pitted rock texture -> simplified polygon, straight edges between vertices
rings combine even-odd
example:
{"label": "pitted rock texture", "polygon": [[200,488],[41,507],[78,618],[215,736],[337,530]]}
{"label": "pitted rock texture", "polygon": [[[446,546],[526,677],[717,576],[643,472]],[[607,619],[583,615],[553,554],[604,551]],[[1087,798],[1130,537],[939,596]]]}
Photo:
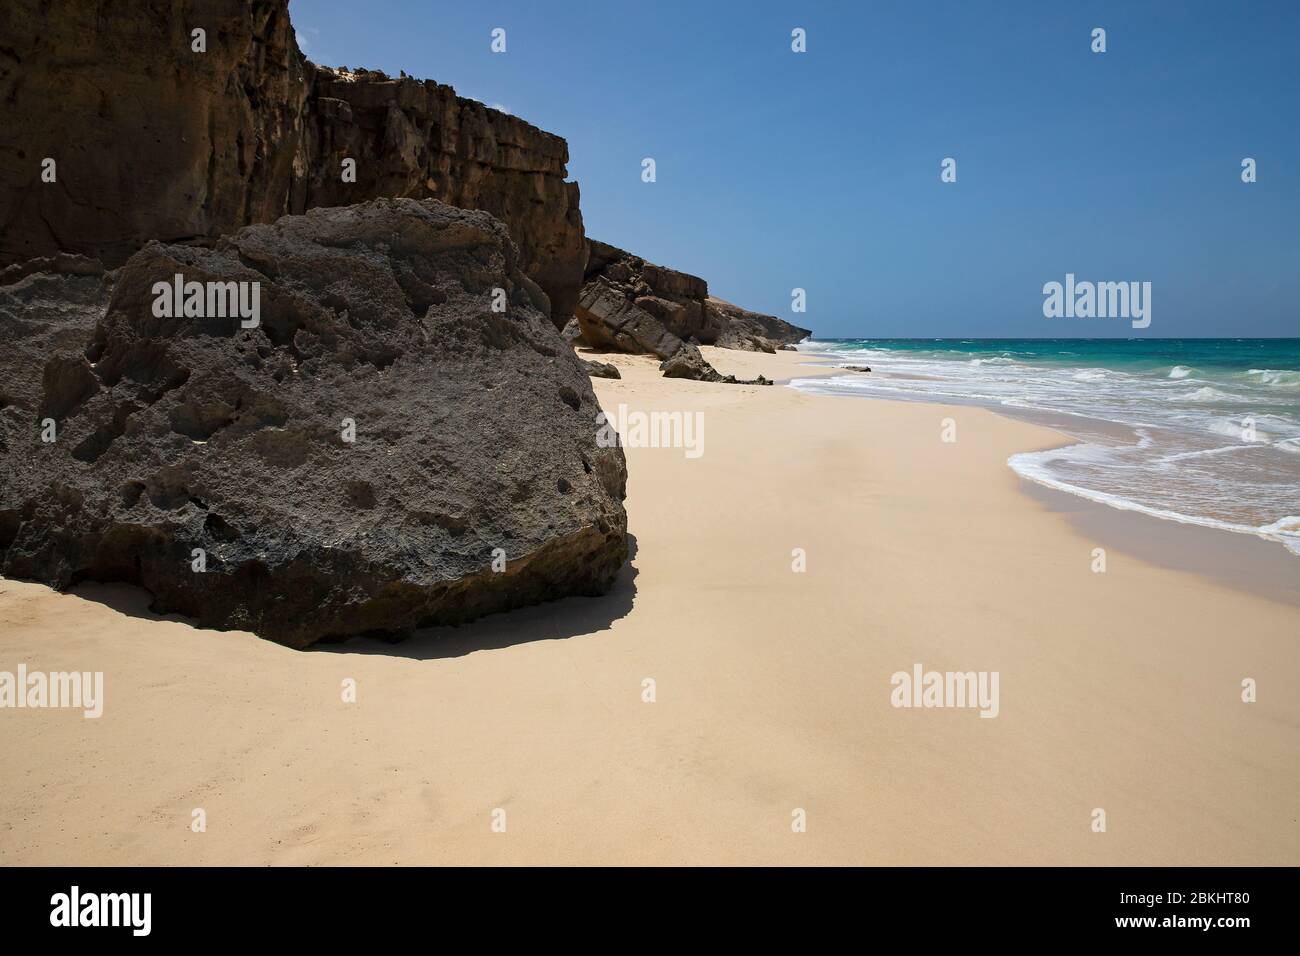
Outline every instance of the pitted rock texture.
{"label": "pitted rock texture", "polygon": [[[78,256],[63,254],[35,259],[0,270],[0,333],[4,334],[0,356],[0,420],[13,416],[15,421],[36,411],[40,403],[42,379],[48,358],[55,353],[82,349],[109,302],[114,274],[105,271],[99,262]],[[5,440],[6,431],[0,427],[0,443]],[[0,454],[7,450],[0,444]]]}
{"label": "pitted rock texture", "polygon": [[[61,252],[85,254],[116,267],[147,241],[212,241],[243,226],[325,205],[344,205],[381,197],[431,198],[491,212],[507,224],[520,252],[520,265],[551,298],[552,320],[562,329],[576,304],[586,254],[577,183],[566,183],[567,143],[562,139],[456,93],[448,86],[369,71],[328,70],[311,64],[298,49],[285,0],[151,0],[90,4],[68,0],[8,0],[0,6],[0,96],[6,118],[0,125],[0,266]],[[356,182],[343,183],[342,161],[356,160]],[[206,30],[206,52],[194,52],[193,29]],[[45,159],[54,159],[54,182],[42,181]]]}
{"label": "pitted rock texture", "polygon": [[[298,648],[324,638],[459,622],[528,603],[608,590],[627,555],[624,452],[597,445],[597,405],[586,370],[540,307],[546,298],[521,271],[505,226],[486,213],[401,198],[327,209],[244,229],[208,248],[151,242],[119,270],[107,310],[90,334],[63,346],[44,363],[38,393],[22,396],[0,415],[8,451],[0,465],[0,566],[4,574],[64,588],[82,579],[130,581],[149,589],[158,612],[180,612],[216,628],[242,628]],[[239,318],[158,316],[156,293],[178,273],[190,282],[260,282],[260,325],[242,329]],[[41,419],[55,419],[57,440],[41,441]],[[491,310],[496,288],[507,291],[506,313]],[[196,548],[206,556],[206,571],[193,571]],[[497,547],[504,552],[505,571],[492,570]]]}

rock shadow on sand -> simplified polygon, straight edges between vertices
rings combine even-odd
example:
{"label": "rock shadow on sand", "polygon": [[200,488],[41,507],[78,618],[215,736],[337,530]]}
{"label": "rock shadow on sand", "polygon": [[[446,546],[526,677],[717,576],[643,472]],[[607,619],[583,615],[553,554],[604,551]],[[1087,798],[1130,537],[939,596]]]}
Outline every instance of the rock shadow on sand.
{"label": "rock shadow on sand", "polygon": [[637,538],[629,532],[627,559],[610,590],[599,597],[576,596],[486,616],[468,624],[427,627],[418,629],[406,637],[392,641],[368,636],[359,636],[336,642],[321,642],[306,650],[319,653],[383,655],[416,660],[433,660],[463,657],[478,651],[500,650],[517,645],[541,641],[561,640],[606,630],[630,612],[635,602],[637,569],[634,562],[637,554]]}
{"label": "rock shadow on sand", "polygon": [[[576,596],[488,615],[468,624],[426,627],[392,639],[364,635],[317,643],[301,652],[383,655],[418,660],[432,660],[462,657],[477,651],[498,650],[535,641],[560,640],[606,630],[631,611],[636,595],[636,537],[628,534],[628,557],[609,592],[599,596]],[[123,615],[148,621],[180,623],[198,630],[222,631],[199,627],[193,619],[175,613],[159,614],[150,610],[152,595],[141,587],[123,582],[102,582],[86,580],[74,586],[67,592],[81,599],[97,603]]]}

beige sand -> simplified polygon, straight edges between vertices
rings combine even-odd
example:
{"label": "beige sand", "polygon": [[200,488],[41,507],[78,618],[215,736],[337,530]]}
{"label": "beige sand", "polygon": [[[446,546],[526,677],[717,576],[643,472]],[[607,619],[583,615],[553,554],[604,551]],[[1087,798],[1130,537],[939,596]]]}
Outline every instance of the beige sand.
{"label": "beige sand", "polygon": [[[645,358],[617,358],[624,380],[596,382],[603,405],[705,412],[705,455],[689,461],[679,449],[630,449],[629,520],[637,543],[632,575],[607,599],[577,599],[421,635],[399,647],[358,641],[332,651],[292,652],[243,633],[208,632],[148,615],[141,591],[101,586],[67,596],[30,583],[0,581],[0,666],[105,671],[106,713],[97,722],[66,711],[0,710],[0,862],[52,864],[724,863],[959,864],[1299,864],[1300,610],[1112,551],[1106,574],[1091,573],[1093,539],[1022,490],[1004,461],[1012,452],[1056,442],[1055,434],[980,410],[802,395],[794,390],[664,381]],[[928,669],[1000,671],[1000,716],[981,720],[973,710],[907,710],[890,707],[890,675],[920,662]],[[772,356],[705,350],[722,370],[782,378],[815,371],[790,352]],[[356,678],[359,702],[341,702],[341,680]],[[1240,701],[1244,677],[1258,680],[1258,703]],[[940,442],[942,418],[956,419],[958,442]],[[807,572],[791,572],[792,548],[807,550]],[[1093,808],[1107,811],[1107,833],[1091,832]],[[793,809],[807,810],[807,833],[791,832]],[[194,807],[206,810],[207,832],[190,832]],[[642,702],[642,679],[656,680],[657,701]],[[491,831],[496,807],[506,809],[506,833]]]}

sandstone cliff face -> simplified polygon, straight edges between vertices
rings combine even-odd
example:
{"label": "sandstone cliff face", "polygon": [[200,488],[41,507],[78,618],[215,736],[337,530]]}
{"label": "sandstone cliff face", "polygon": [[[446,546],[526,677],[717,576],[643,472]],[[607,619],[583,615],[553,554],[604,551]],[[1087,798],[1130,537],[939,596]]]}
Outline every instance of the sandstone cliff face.
{"label": "sandstone cliff face", "polygon": [[[520,267],[548,293],[556,326],[562,330],[574,312],[586,253],[577,182],[566,182],[567,142],[519,119],[455,95],[451,87],[368,71],[347,73],[315,67],[308,108],[302,179],[294,186],[293,210],[346,203],[376,196],[434,198],[461,207],[486,210],[507,224],[521,255]],[[344,157],[357,160],[357,183],[344,183],[339,174]]]}
{"label": "sandstone cliff face", "polygon": [[[251,222],[273,220],[284,212],[302,133],[303,111],[309,92],[284,0],[136,0],[130,3],[87,3],[8,0],[0,7],[0,99],[5,103],[5,122],[0,125],[0,265],[66,250],[98,258],[117,266],[147,240],[215,236]],[[192,52],[191,29],[206,29],[207,51]],[[42,160],[55,159],[56,182],[42,182]]]}
{"label": "sandstone cliff face", "polygon": [[[89,333],[83,319],[106,287],[102,277],[31,274],[0,290],[0,305],[29,310],[51,284],[81,281],[81,300],[66,314],[32,318],[29,339],[48,355],[39,377],[26,376],[0,410],[0,572],[63,588],[83,578],[130,581],[152,591],[155,611],[185,613],[207,626],[246,629],[296,647],[334,636],[465,621],[486,613],[572,594],[596,594],[607,590],[627,556],[623,450],[597,446],[595,400],[586,371],[542,309],[547,299],[522,272],[504,225],[482,212],[401,198],[323,210],[250,227],[207,247],[150,243],[118,270],[108,306]],[[244,329],[238,318],[158,315],[156,282],[171,283],[178,272],[186,281],[259,283],[260,324]],[[30,359],[29,349],[0,354],[0,380]],[[58,426],[53,443],[40,438],[46,417]],[[497,288],[506,292],[506,313],[491,309]],[[496,547],[504,551],[504,571],[492,569]],[[196,548],[205,556],[205,569],[194,569]]]}
{"label": "sandstone cliff face", "polygon": [[796,344],[811,333],[773,316],[751,312],[709,295],[705,279],[659,266],[609,244],[589,239],[584,283],[575,313],[584,340],[594,348],[637,353],[651,353],[665,360],[676,353],[684,340],[736,349],[773,352],[781,344]]}
{"label": "sandstone cliff face", "polygon": [[[577,184],[565,182],[568,145],[563,140],[433,83],[363,71],[348,74],[316,68],[297,48],[285,0],[139,0],[116,4],[7,0],[0,8],[0,97],[6,107],[0,131],[0,266],[62,251],[86,254],[115,267],[147,241],[211,240],[241,227],[317,206],[354,203],[382,196],[430,197],[491,212],[507,224],[520,252],[521,266],[550,296],[553,321],[562,329],[577,300],[585,254]],[[356,183],[342,182],[342,158],[356,159]],[[191,29],[206,29],[206,52],[193,52]],[[42,160],[55,159],[55,182],[42,182]]]}

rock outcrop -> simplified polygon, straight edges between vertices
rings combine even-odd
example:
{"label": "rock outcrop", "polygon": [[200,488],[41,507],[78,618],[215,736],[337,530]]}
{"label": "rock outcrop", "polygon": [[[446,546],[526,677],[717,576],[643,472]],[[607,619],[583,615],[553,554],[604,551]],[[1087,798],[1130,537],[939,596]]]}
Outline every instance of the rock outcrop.
{"label": "rock outcrop", "polygon": [[[486,213],[400,198],[311,212],[249,227],[208,247],[150,243],[117,271],[110,301],[90,334],[74,332],[107,286],[102,277],[34,273],[0,291],[0,308],[36,301],[48,283],[86,283],[68,321],[34,319],[30,337],[49,353],[39,378],[19,379],[0,414],[0,571],[64,588],[84,579],[129,581],[149,589],[158,612],[180,612],[216,628],[243,628],[298,648],[324,638],[466,621],[483,614],[567,595],[601,593],[609,587],[627,555],[623,450],[597,446],[595,422],[598,409],[586,371],[543,310],[547,297],[523,274],[504,225]],[[257,282],[258,321],[213,315],[213,289],[252,294]],[[176,275],[207,286],[205,304],[173,314],[171,289]],[[15,359],[0,356],[0,377],[9,382]],[[497,288],[505,291],[507,312],[493,311]]]}
{"label": "rock outcrop", "polygon": [[705,279],[659,266],[609,244],[589,239],[587,264],[575,314],[585,341],[593,348],[655,355],[666,360],[676,353],[683,341],[751,351],[774,352],[780,345],[797,343],[811,333],[775,317],[749,311],[709,295]]}
{"label": "rock outcrop", "polygon": [[587,346],[588,344],[582,335],[581,328],[576,318],[570,318],[561,333],[566,342],[573,346]]}
{"label": "rock outcrop", "polygon": [[[548,293],[553,322],[562,330],[571,318],[577,302],[586,253],[578,183],[566,182],[568,154],[566,141],[513,116],[456,95],[450,86],[364,70],[350,72],[309,66],[311,81],[305,117],[304,175],[294,181],[291,211],[349,203],[380,196],[434,198],[459,207],[487,210],[507,225],[520,253],[520,268]],[[343,183],[340,173],[343,160],[356,159],[356,183]]]}
{"label": "rock outcrop", "polygon": [[714,341],[717,329],[706,329],[705,301],[708,286],[703,279],[656,265],[608,244],[589,239],[584,282],[575,313],[584,339],[592,348],[637,353],[650,353],[664,360],[675,353],[685,340]]}
{"label": "rock outcrop", "polygon": [[601,276],[585,283],[575,312],[584,338],[593,349],[637,353],[649,353],[665,359],[682,347],[683,340],[669,330],[656,318],[637,304],[631,291]]}
{"label": "rock outcrop", "polygon": [[621,374],[618,368],[611,363],[583,359],[582,364],[590,376],[594,378],[621,379]]}
{"label": "rock outcrop", "polygon": [[[521,267],[547,292],[556,326],[563,329],[577,301],[586,253],[577,184],[566,182],[566,141],[453,92],[448,86],[369,71],[327,70],[308,62],[297,47],[285,0],[146,0],[93,6],[44,0],[7,0],[0,8],[0,96],[6,117],[0,125],[0,266],[61,252],[85,254],[115,268],[147,241],[211,241],[241,227],[319,206],[351,204],[385,196],[430,198],[490,212],[506,223],[519,250]],[[355,159],[355,182],[344,182],[343,159]],[[204,30],[200,52],[194,30]]]}
{"label": "rock outcrop", "polygon": [[738,379],[733,375],[724,375],[718,372],[704,359],[697,346],[692,343],[685,344],[660,364],[660,368],[666,378],[678,378],[717,383],[770,385],[774,383],[760,374],[757,378],[752,380]]}
{"label": "rock outcrop", "polygon": [[795,326],[777,317],[747,310],[713,296],[708,296],[705,303],[705,310],[710,319],[710,324],[721,329],[713,344],[725,348],[753,351],[774,352],[783,346],[792,346],[811,335],[811,330]]}
{"label": "rock outcrop", "polygon": [[[0,265],[66,250],[98,258],[110,266],[119,265],[146,241],[214,237],[252,222],[270,221],[286,213],[297,160],[302,159],[304,109],[309,95],[306,61],[298,51],[285,0],[151,0],[93,5],[42,0],[5,0],[0,11],[0,95],[5,103],[5,122],[0,125]],[[204,30],[203,52],[196,51],[193,30]]]}
{"label": "rock outcrop", "polygon": [[[679,340],[695,339],[703,343],[712,343],[720,330],[709,326],[704,306],[707,295],[707,283],[701,278],[657,265],[609,244],[589,239],[583,293],[577,316],[585,338],[594,347],[607,347],[626,351],[628,330],[634,330],[639,341],[650,342],[653,337],[646,331],[652,326],[660,328]],[[621,324],[611,325],[603,316],[596,318],[589,306],[581,305],[593,283],[613,288],[633,306],[617,317]],[[640,348],[634,350],[660,353],[653,348]]]}

